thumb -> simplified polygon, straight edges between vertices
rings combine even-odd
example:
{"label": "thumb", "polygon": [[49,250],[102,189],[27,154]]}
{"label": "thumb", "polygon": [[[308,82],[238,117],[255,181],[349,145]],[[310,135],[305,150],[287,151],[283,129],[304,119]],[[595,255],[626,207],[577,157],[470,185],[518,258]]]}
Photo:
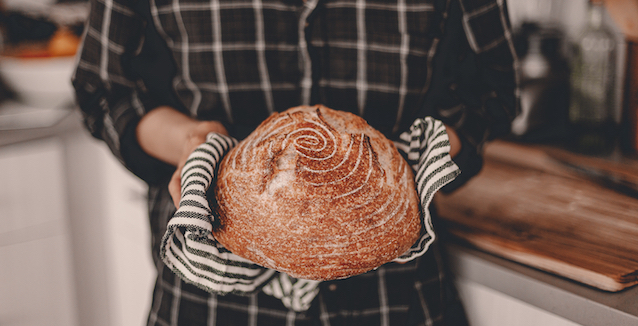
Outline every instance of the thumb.
{"label": "thumb", "polygon": [[175,208],[179,208],[179,204],[181,197],[181,177],[180,175],[181,171],[181,167],[179,167],[173,174],[169,183],[168,186],[169,193],[173,201]]}

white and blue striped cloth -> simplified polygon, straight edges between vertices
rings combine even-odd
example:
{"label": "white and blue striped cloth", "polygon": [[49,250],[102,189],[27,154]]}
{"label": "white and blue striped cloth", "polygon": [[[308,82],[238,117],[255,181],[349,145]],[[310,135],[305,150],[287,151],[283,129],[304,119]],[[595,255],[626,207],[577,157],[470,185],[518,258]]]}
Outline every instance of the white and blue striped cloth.
{"label": "white and blue striped cloth", "polygon": [[[169,223],[163,239],[160,254],[165,264],[183,279],[207,291],[219,294],[248,294],[260,290],[282,300],[285,306],[296,311],[306,311],[319,290],[319,281],[297,279],[280,272],[262,267],[232,253],[216,241],[212,234],[216,218],[215,213],[210,207],[206,194],[208,189],[214,180],[215,171],[222,157],[237,143],[235,139],[211,132],[204,144],[200,145],[190,156],[182,171],[182,184],[180,206]],[[415,121],[409,131],[403,133],[395,144],[398,150],[403,153],[415,172],[415,180],[422,207],[423,236],[406,252],[394,260],[398,262],[407,262],[424,254],[434,240],[435,236],[428,208],[435,193],[442,187],[454,179],[460,172],[450,155],[450,144],[444,125],[439,121],[429,117]]]}

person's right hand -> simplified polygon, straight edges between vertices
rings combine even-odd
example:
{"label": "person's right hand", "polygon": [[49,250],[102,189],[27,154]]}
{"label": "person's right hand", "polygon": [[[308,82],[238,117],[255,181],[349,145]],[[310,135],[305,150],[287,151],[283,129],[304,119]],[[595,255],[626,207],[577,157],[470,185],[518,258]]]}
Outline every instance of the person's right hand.
{"label": "person's right hand", "polygon": [[169,183],[168,188],[176,208],[179,208],[179,203],[181,196],[181,172],[183,167],[191,153],[200,145],[206,141],[206,137],[210,132],[214,132],[226,135],[228,134],[224,126],[220,123],[216,121],[200,121],[193,129],[187,137],[175,170]]}
{"label": "person's right hand", "polygon": [[217,121],[200,121],[192,118],[170,107],[163,106],[154,109],[145,115],[138,124],[136,131],[138,141],[142,149],[151,156],[177,167],[171,179],[168,188],[176,208],[179,207],[179,202],[181,195],[181,170],[189,155],[201,144],[205,142],[207,133],[216,132],[225,135],[229,134],[223,125]]}

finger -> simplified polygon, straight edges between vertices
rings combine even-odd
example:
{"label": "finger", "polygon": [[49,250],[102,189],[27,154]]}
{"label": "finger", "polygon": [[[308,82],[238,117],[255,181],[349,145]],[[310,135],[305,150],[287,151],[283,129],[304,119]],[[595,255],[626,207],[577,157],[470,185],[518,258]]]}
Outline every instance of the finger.
{"label": "finger", "polygon": [[178,169],[172,176],[168,186],[169,193],[173,201],[176,208],[179,208],[179,204],[181,197],[181,180],[180,173],[181,169]]}

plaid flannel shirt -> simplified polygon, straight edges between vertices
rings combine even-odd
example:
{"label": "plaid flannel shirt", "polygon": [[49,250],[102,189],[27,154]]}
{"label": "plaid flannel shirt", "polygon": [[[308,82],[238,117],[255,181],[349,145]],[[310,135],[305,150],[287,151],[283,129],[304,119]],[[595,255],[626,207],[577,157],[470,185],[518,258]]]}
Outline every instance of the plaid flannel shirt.
{"label": "plaid flannel shirt", "polygon": [[[234,137],[241,139],[272,112],[303,104],[321,103],[332,108],[357,113],[393,140],[417,118],[431,115],[455,127],[470,152],[495,135],[506,133],[517,110],[517,88],[516,63],[504,0],[354,1],[283,0],[278,1],[154,0],[93,0],[82,47],[73,81],[86,126],[93,135],[105,141],[116,156],[134,173],[150,183],[149,208],[155,258],[159,272],[149,324],[178,324],[196,312],[211,324],[238,313],[242,324],[261,323],[271,317],[281,323],[296,324],[313,316],[326,325],[344,318],[373,316],[374,324],[385,325],[415,313],[427,324],[441,321],[444,309],[441,305],[442,288],[436,285],[429,291],[423,291],[423,284],[443,284],[442,275],[435,251],[418,261],[403,265],[389,264],[370,274],[337,283],[358,293],[372,287],[377,295],[362,306],[329,299],[331,283],[322,284],[316,301],[307,314],[296,314],[270,301],[260,292],[247,297],[216,296],[184,283],[167,269],[157,256],[161,239],[174,209],[165,187],[173,169],[143,153],[135,140],[134,129],[141,116],[159,105],[170,105],[196,118],[222,121]],[[406,279],[410,279],[407,300],[392,296]],[[417,269],[429,263],[431,270],[414,278]]]}

